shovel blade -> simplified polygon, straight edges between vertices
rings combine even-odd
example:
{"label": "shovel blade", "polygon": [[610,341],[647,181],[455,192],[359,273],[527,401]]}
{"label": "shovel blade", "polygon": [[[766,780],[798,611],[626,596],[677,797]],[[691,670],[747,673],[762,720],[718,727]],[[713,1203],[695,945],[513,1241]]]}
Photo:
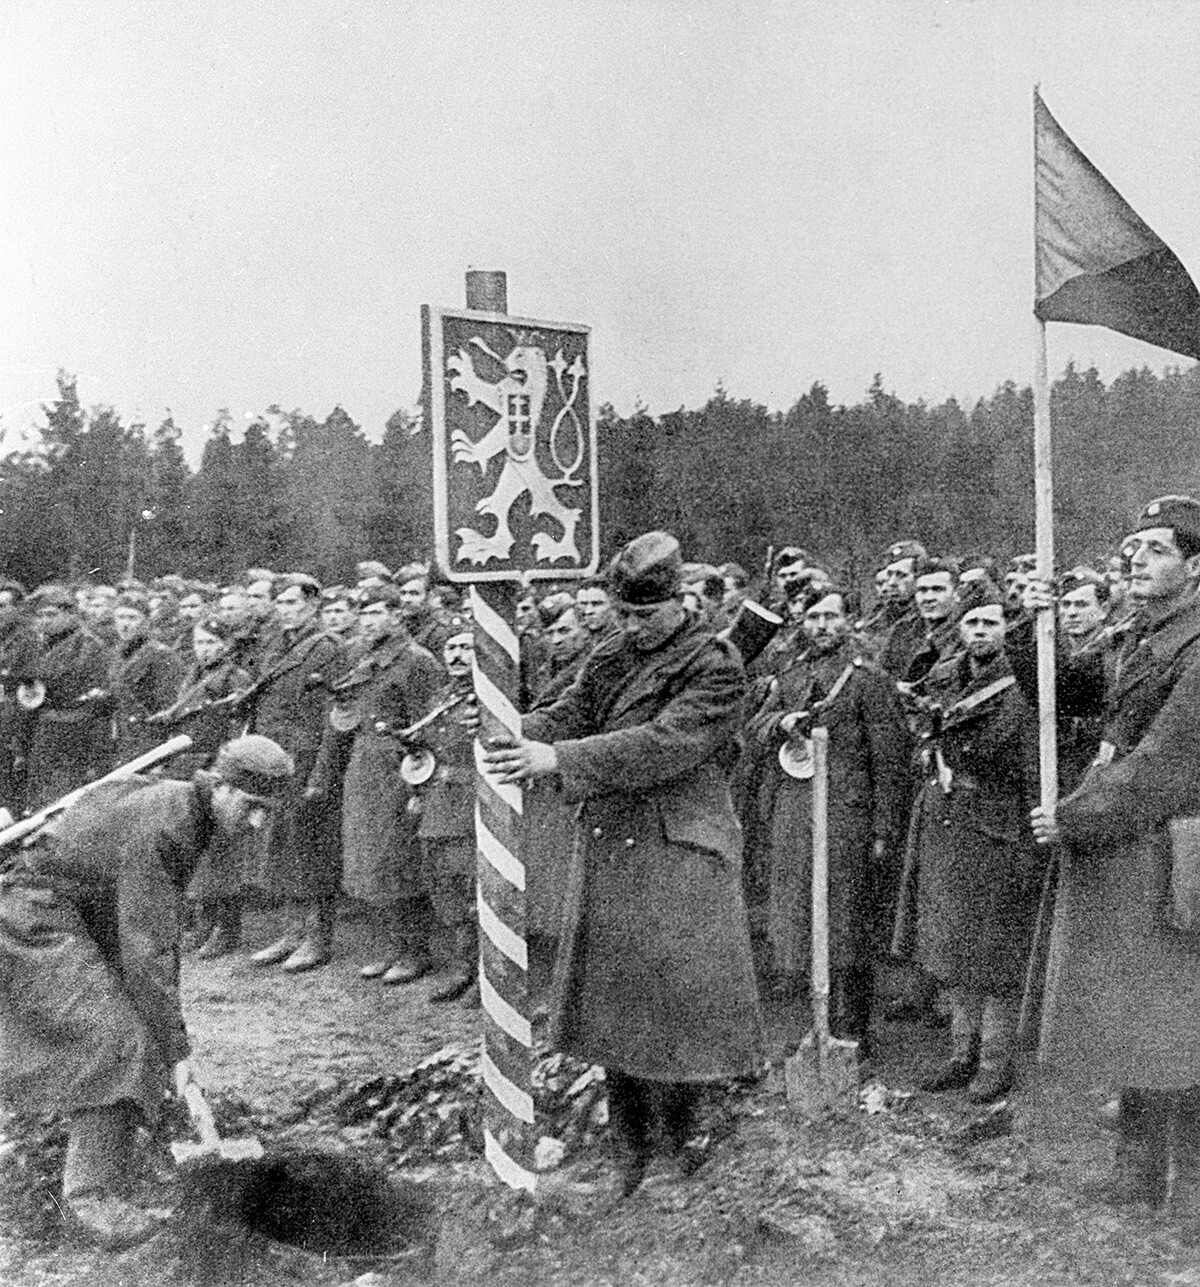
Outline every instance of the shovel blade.
{"label": "shovel blade", "polygon": [[265,1155],[262,1142],[253,1136],[231,1139],[225,1139],[216,1144],[209,1145],[192,1142],[173,1142],[170,1148],[177,1167],[192,1163],[215,1161],[257,1161]]}
{"label": "shovel blade", "polygon": [[829,1038],[823,1041],[811,1030],[805,1036],[795,1054],[785,1062],[785,1075],[788,1105],[807,1115],[817,1116],[830,1111],[847,1110],[857,1106],[859,1089],[858,1056],[858,1042]]}

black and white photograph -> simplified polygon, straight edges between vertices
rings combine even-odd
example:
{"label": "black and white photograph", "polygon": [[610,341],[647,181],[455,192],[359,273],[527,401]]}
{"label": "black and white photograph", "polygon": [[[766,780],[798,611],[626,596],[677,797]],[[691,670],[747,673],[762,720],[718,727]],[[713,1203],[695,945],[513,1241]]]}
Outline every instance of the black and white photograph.
{"label": "black and white photograph", "polygon": [[1200,4],[1195,0],[261,0],[0,0],[0,1284],[34,1287],[1200,1287]]}

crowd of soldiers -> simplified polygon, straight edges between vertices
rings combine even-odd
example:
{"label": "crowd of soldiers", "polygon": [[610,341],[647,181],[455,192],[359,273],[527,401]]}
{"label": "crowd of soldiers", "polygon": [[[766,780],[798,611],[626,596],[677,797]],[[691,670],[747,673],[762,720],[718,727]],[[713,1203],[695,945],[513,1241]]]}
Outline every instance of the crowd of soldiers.
{"label": "crowd of soldiers", "polygon": [[[757,582],[736,564],[682,563],[675,538],[656,532],[629,544],[605,575],[570,584],[533,583],[517,604],[523,737],[484,752],[489,771],[525,785],[526,932],[535,998],[573,958],[578,978],[554,1002],[564,1049],[609,1066],[615,1117],[634,1151],[626,1191],[645,1173],[649,1104],[665,1115],[659,1135],[686,1137],[692,1083],[753,1066],[759,1000],[804,1005],[812,942],[815,728],[827,735],[830,1029],[871,1059],[872,1019],[916,1018],[947,1031],[945,1056],[923,1088],[992,1104],[1013,1087],[1022,1021],[1037,1013],[1046,971],[1033,968],[1053,916],[1042,1041],[1111,1095],[1121,1193],[1200,1209],[1200,1052],[1179,1028],[1168,996],[1200,996],[1199,907],[1163,913],[1173,863],[1191,862],[1166,840],[1169,820],[1200,810],[1189,769],[1200,730],[1186,696],[1200,684],[1200,502],[1169,496],[1147,505],[1119,552],[1100,567],[1076,566],[1051,585],[1036,578],[1032,555],[1008,563],[932,555],[917,540],[898,540],[881,555],[864,615],[860,594],[798,546],[773,550]],[[194,948],[203,959],[238,950],[246,894],[264,892],[281,917],[276,939],[249,952],[252,963],[298,975],[330,961],[340,893],[375,909],[380,948],[359,972],[386,985],[411,984],[446,963],[430,999],[478,1005],[474,830],[473,629],[461,591],[420,565],[362,564],[355,586],[323,588],[311,576],[252,569],[223,588],[164,577],[148,585],[0,587],[0,796],[13,816],[28,813],[179,731],[193,743],[166,771],[186,779],[240,732],[270,737],[294,765],[267,830],[212,840],[189,887]],[[1061,806],[1040,807],[1035,616],[1057,610]],[[707,1007],[671,1017],[677,979]],[[1131,874],[1121,845],[1137,845],[1143,867]]]}

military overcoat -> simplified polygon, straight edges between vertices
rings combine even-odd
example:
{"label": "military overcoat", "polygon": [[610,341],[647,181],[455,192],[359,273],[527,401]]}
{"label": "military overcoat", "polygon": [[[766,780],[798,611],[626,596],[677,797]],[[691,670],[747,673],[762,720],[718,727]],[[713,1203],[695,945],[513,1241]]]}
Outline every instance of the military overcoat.
{"label": "military overcoat", "polygon": [[[975,674],[965,656],[942,665],[930,676],[926,687],[945,712],[936,745],[951,776],[948,787],[934,775],[935,760],[918,798],[906,870],[910,882],[915,878],[916,924],[916,961],[944,984],[996,996],[1017,997],[1024,982],[1047,854],[1034,844],[1028,814],[1037,799],[1037,724],[1003,656]],[[902,890],[901,909],[910,908],[913,889]]]}
{"label": "military overcoat", "polygon": [[126,763],[154,747],[162,740],[159,728],[145,723],[145,717],[162,711],[170,706],[178,696],[185,674],[183,662],[175,651],[151,636],[147,630],[134,639],[121,643],[113,650],[109,686],[112,693],[115,748],[114,752],[116,764]]}
{"label": "military overcoat", "polygon": [[0,1091],[16,1111],[32,1113],[67,1112],[130,1100],[152,1121],[160,1111],[169,1068],[189,1052],[180,1001],[178,939],[181,892],[214,830],[205,783],[136,778],[101,787],[62,816],[53,838],[23,853],[17,866],[0,879]]}
{"label": "military overcoat", "polygon": [[695,624],[687,624],[657,649],[640,652],[624,634],[597,647],[572,688],[552,707],[524,718],[526,736],[556,744],[564,793],[582,804],[567,886],[564,932],[555,967],[551,1041],[569,1054],[640,1077],[673,1082],[701,1082],[755,1073],[762,1059],[762,1031],[740,875],[741,835],[719,757],[736,732],[746,680],[735,651]]}
{"label": "military overcoat", "polygon": [[262,658],[257,673],[249,730],[275,740],[295,761],[295,775],[276,810],[254,882],[275,896],[309,902],[335,897],[341,878],[339,809],[327,799],[306,800],[305,792],[317,760],[330,703],[330,687],[346,666],[344,648],[313,621],[296,631],[280,632]]}
{"label": "military overcoat", "polygon": [[342,728],[327,724],[313,783],[325,798],[340,791],[343,860],[342,885],[350,896],[380,906],[418,897],[421,893],[420,858],[414,821],[406,807],[410,794],[399,773],[404,750],[393,736],[375,729],[378,722],[393,730],[407,727],[429,711],[445,673],[441,663],[402,632],[361,653],[353,667],[334,684],[335,718]]}
{"label": "military overcoat", "polygon": [[[1115,749],[1110,764],[1092,767],[1077,790],[1057,807],[1064,841],[1043,1013],[1042,1058],[1085,1085],[1178,1089],[1200,1084],[1200,944],[1169,928],[1165,916],[1172,859],[1168,823],[1173,818],[1200,814],[1200,604],[1195,598],[1157,626],[1140,620],[1123,642],[1104,698],[1107,709],[1105,738]],[[1096,706],[1104,677],[1102,659],[1085,658],[1080,665],[1067,664],[1058,689],[1067,713],[1089,714]]]}
{"label": "military overcoat", "polygon": [[[829,900],[830,956],[833,969],[845,969],[869,950],[879,933],[881,909],[890,902],[885,884],[886,858],[901,841],[910,805],[910,739],[894,682],[874,665],[856,657],[849,642],[828,655],[802,654],[780,671],[775,688],[751,724],[749,735],[766,746],[765,771],[759,794],[759,811],[770,844],[768,933],[778,974],[807,974],[811,957],[812,859],[812,780],[789,777],[780,765],[778,751],[787,739],[780,729],[780,720],[791,711],[808,710],[830,694],[846,672],[846,680],[819,717],[829,732]],[[875,858],[876,840],[883,842],[884,857]]]}
{"label": "military overcoat", "polygon": [[37,678],[45,687],[46,698],[37,709],[28,766],[27,806],[35,811],[110,770],[112,759],[111,700],[108,695],[111,649],[74,620],[45,640],[37,665]]}

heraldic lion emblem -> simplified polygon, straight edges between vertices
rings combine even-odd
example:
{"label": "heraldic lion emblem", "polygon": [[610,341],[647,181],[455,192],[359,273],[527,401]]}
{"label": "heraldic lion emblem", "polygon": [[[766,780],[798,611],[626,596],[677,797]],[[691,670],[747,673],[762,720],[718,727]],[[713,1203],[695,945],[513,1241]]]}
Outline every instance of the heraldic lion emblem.
{"label": "heraldic lion emblem", "polygon": [[[497,530],[489,537],[469,526],[455,529],[461,543],[457,558],[481,565],[493,560],[508,560],[514,541],[509,519],[516,500],[528,493],[532,518],[549,520],[562,530],[560,535],[538,530],[530,539],[539,562],[580,559],[575,533],[582,511],[564,504],[556,494],[556,487],[580,487],[584,480],[574,476],[583,459],[586,437],[574,406],[586,371],[579,355],[568,365],[560,349],[550,361],[542,348],[521,341],[503,358],[476,337],[468,342],[504,369],[505,375],[493,382],[478,375],[472,354],[462,346],[446,360],[451,390],[466,395],[468,409],[478,402],[496,414],[497,422],[476,441],[460,427],[450,434],[450,451],[456,464],[477,464],[485,477],[491,461],[502,453],[506,456],[494,491],[475,505],[476,513],[494,516]],[[551,478],[544,472],[536,451],[538,431],[547,403],[552,371],[563,403],[549,431],[550,456],[561,471],[561,477]],[[573,429],[577,448],[574,461],[562,462],[558,455],[558,435],[565,425]]]}

